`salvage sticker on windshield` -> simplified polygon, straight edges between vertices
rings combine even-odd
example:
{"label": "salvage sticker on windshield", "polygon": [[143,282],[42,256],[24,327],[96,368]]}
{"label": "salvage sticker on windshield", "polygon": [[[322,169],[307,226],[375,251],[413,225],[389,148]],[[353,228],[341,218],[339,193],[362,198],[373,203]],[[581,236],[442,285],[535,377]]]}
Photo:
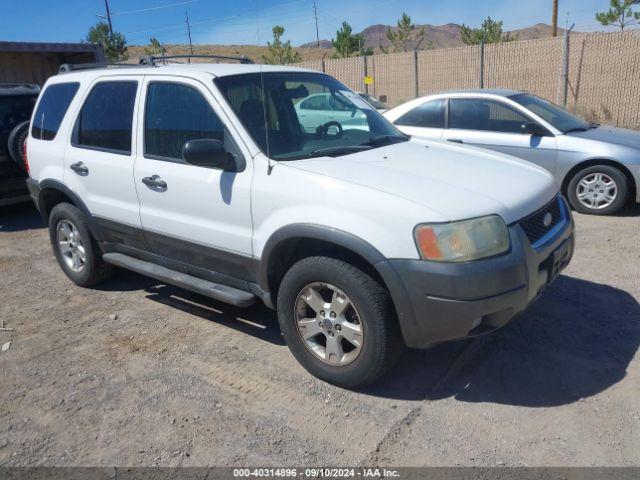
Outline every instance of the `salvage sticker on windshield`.
{"label": "salvage sticker on windshield", "polygon": [[370,105],[356,93],[350,91],[340,90],[339,93],[340,93],[349,100],[357,107],[361,109],[372,109],[372,106]]}

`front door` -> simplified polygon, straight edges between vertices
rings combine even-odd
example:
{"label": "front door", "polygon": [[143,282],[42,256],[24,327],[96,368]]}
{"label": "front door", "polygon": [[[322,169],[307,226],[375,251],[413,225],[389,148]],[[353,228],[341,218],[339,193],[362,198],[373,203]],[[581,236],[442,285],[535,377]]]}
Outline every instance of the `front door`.
{"label": "front door", "polygon": [[[138,134],[138,153],[135,164],[134,177],[140,203],[140,215],[145,237],[153,252],[167,258],[247,280],[251,276],[252,226],[250,207],[250,190],[253,171],[250,158],[243,145],[235,141],[226,125],[227,119],[209,89],[197,80],[157,76],[146,76],[144,84],[142,101],[138,117],[141,127]],[[205,138],[221,140],[228,151],[244,156],[247,164],[243,172],[225,172],[218,169],[186,164],[182,158],[182,146],[189,140]]]}
{"label": "front door", "polygon": [[521,125],[532,120],[506,103],[486,98],[451,98],[449,105],[449,117],[448,128],[442,137],[446,140],[486,148],[524,159],[540,165],[552,173],[555,173],[557,158],[557,143],[554,135],[544,136],[536,136],[529,134],[521,133]]}

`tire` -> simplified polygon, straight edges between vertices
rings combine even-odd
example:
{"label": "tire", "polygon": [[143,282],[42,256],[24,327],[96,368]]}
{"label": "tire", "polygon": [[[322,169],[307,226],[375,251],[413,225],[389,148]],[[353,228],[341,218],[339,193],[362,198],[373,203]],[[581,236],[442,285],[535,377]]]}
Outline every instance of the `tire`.
{"label": "tire", "polygon": [[[578,171],[570,180],[568,185],[567,194],[571,206],[577,211],[581,213],[595,215],[611,215],[621,210],[626,203],[629,192],[627,176],[617,168],[607,165],[594,165]],[[612,201],[607,202],[602,194],[614,197]],[[586,199],[580,200],[579,194],[586,195]]]}
{"label": "tire", "polygon": [[[349,388],[361,387],[377,380],[392,367],[404,349],[399,327],[389,294],[378,282],[364,272],[345,262],[327,257],[310,257],[295,263],[285,275],[280,286],[277,299],[278,319],[282,333],[291,352],[301,365],[311,374],[334,385]],[[308,287],[315,285],[327,300],[331,299],[331,287],[348,298],[350,304],[339,317],[332,317],[335,321],[333,328],[318,327],[319,323],[329,312],[313,310],[306,302]],[[335,355],[329,354],[329,360],[320,358],[323,348],[322,344],[334,340],[340,345],[340,351],[345,352],[341,357],[345,363],[340,365]],[[308,342],[304,340],[298,325],[298,319],[308,315],[310,319],[306,324],[312,328],[304,335],[310,335],[319,328],[320,332]],[[352,327],[362,332],[359,351],[345,338],[353,336]],[[345,323],[348,315],[351,321],[357,319],[359,323]],[[317,353],[308,345],[312,342],[318,343],[314,348]],[[345,326],[338,330],[339,323]],[[325,358],[328,352],[325,344]],[[299,311],[301,306],[306,311]],[[326,291],[320,291],[326,286]]]}
{"label": "tire", "polygon": [[25,171],[26,169],[24,158],[24,142],[27,137],[29,129],[29,121],[25,121],[17,125],[11,132],[8,138],[8,150],[11,158],[14,162],[21,170]]}
{"label": "tire", "polygon": [[[59,203],[50,211],[49,226],[50,239],[54,254],[60,266],[69,279],[77,285],[84,287],[89,287],[97,284],[107,279],[113,273],[113,267],[102,260],[101,252],[95,240],[88,229],[86,221],[83,215],[75,206],[68,203]],[[74,244],[77,252],[80,251],[79,245],[84,249],[84,254],[79,256],[85,258],[80,268],[75,269],[70,254],[70,243]],[[68,240],[69,235],[65,235],[63,225],[72,227],[71,231],[75,230],[73,241],[65,243],[68,249],[61,245],[60,241]]]}

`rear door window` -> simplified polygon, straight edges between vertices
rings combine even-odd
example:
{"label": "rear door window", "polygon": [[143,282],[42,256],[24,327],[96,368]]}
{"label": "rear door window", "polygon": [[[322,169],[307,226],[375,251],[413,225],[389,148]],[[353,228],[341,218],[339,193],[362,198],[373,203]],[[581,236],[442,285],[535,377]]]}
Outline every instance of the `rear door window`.
{"label": "rear door window", "polygon": [[131,151],[133,114],[137,89],[137,81],[105,81],[95,85],[87,97],[77,119],[74,131],[73,142],[74,146],[130,155]]}
{"label": "rear door window", "polygon": [[440,99],[427,102],[414,108],[397,119],[395,123],[397,125],[428,128],[439,128],[443,129],[445,126],[445,99]]}
{"label": "rear door window", "polygon": [[69,83],[59,83],[48,86],[43,92],[32,122],[31,134],[33,138],[50,141],[54,139],[70,104],[76,94],[79,87],[79,83],[75,82]]}

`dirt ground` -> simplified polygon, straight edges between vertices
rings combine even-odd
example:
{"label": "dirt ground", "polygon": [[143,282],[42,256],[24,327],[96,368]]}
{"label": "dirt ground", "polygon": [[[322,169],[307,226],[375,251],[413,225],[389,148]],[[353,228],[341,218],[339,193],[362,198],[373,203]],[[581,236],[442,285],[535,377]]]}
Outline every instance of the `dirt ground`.
{"label": "dirt ground", "polygon": [[261,306],[242,311],[125,271],[95,291],[76,287],[62,274],[51,252],[48,236],[32,206],[24,206],[0,211],[0,317],[11,331],[0,332],[0,345],[11,342],[8,350],[0,352],[0,465],[99,466],[309,465],[480,466],[619,466],[640,465],[640,304],[640,206],[620,216],[604,218],[576,215],[577,247],[573,262],[524,317],[495,334],[476,340],[447,344],[428,351],[409,351],[387,378],[362,393],[343,390],[315,380],[297,364],[283,343],[274,313]]}

